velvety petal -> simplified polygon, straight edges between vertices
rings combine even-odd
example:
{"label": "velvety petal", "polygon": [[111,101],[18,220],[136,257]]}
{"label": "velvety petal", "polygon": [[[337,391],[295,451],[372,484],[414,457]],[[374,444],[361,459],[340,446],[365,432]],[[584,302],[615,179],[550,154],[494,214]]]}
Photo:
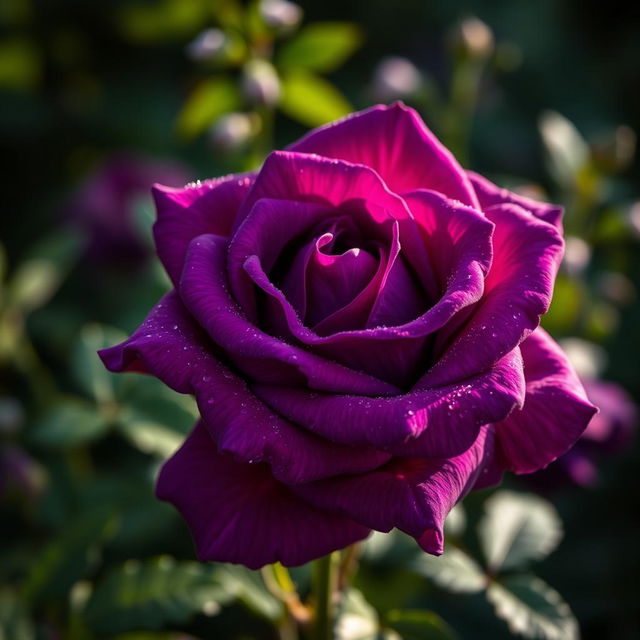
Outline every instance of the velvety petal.
{"label": "velvety petal", "polygon": [[254,364],[249,374],[265,381],[277,379],[282,373],[282,367],[295,370],[302,374],[307,385],[311,388],[338,393],[355,393],[369,395],[387,395],[396,393],[400,390],[393,385],[327,360],[267,334],[248,321],[229,294],[225,276],[227,244],[225,239],[218,236],[210,235],[197,238],[192,243],[188,253],[180,287],[181,297],[193,316],[217,344],[221,346],[230,357],[246,371],[245,364]]}
{"label": "velvety petal", "polygon": [[289,243],[294,243],[298,236],[313,229],[321,220],[329,218],[336,213],[332,208],[319,204],[264,198],[258,200],[235,233],[229,245],[227,271],[231,292],[240,307],[252,321],[256,322],[258,311],[253,286],[243,268],[246,260],[253,256],[258,256],[266,271],[270,272]]}
{"label": "velvety petal", "polygon": [[154,236],[158,254],[175,286],[179,280],[187,248],[193,238],[205,233],[211,233],[224,236],[229,235],[235,216],[253,181],[253,174],[236,175],[195,183],[180,189],[155,185],[153,191],[158,216],[154,228]]}
{"label": "velvety petal", "polygon": [[330,394],[259,384],[253,385],[254,392],[278,413],[312,432],[332,441],[384,449],[396,455],[410,456],[448,457],[465,451],[476,438],[480,425],[501,420],[509,414],[513,408],[522,404],[524,397],[524,378],[519,350],[515,349],[494,368],[456,385],[421,391],[414,391],[398,396],[386,398],[374,398]]}
{"label": "velvety petal", "polygon": [[499,443],[505,457],[508,468],[518,473],[530,473],[545,466],[567,451],[583,433],[596,409],[587,399],[583,387],[561,349],[542,328],[538,328],[521,346],[525,366],[526,396],[522,409],[514,411],[508,418],[497,425],[496,432]]}
{"label": "velvety petal", "polygon": [[332,254],[327,247],[334,241],[334,235],[327,232],[316,241],[314,250],[307,268],[308,285],[309,289],[306,322],[309,326],[314,326],[327,317],[351,303],[371,280],[378,270],[379,260],[366,250],[353,247],[339,254]]}
{"label": "velvety petal", "polygon": [[234,223],[234,232],[244,221],[258,200],[265,199],[285,200],[329,205],[335,208],[366,202],[372,218],[377,224],[393,218],[399,219],[412,217],[402,199],[390,191],[376,172],[366,166],[299,153],[277,151],[270,154],[265,161]]}
{"label": "velvety petal", "polygon": [[157,496],[175,505],[189,524],[200,561],[239,562],[254,570],[271,563],[280,562],[286,566],[298,566],[367,537],[369,530],[345,517],[325,512],[313,507],[294,494],[290,488],[276,481],[266,465],[252,465],[235,462],[232,457],[219,453],[203,425],[199,423],[179,450],[163,466],[158,479]]}
{"label": "velvety petal", "polygon": [[468,171],[467,174],[476,193],[481,207],[483,209],[499,204],[510,203],[518,205],[531,214],[561,229],[561,221],[563,213],[563,209],[561,206],[537,201],[514,193],[506,189],[501,188],[491,182],[482,176],[472,172]]}
{"label": "velvety petal", "polygon": [[312,131],[289,148],[293,151],[316,154],[368,166],[375,170],[393,191],[400,193],[422,188],[436,190],[451,198],[477,207],[476,196],[467,176],[451,153],[435,137],[416,112],[400,103],[388,107],[380,105],[351,115],[341,120]]}
{"label": "velvety petal", "polygon": [[562,254],[563,244],[562,238],[555,227],[531,215],[516,204],[503,204],[488,208],[485,213],[495,225],[493,237],[493,262],[485,283],[485,292],[470,318],[458,335],[454,333],[458,328],[454,323],[439,333],[435,351],[435,364],[418,385],[430,387],[453,383],[488,367],[519,344],[538,326],[540,317],[549,308],[555,278]]}
{"label": "velvety petal", "polygon": [[274,475],[280,480],[287,483],[302,482],[344,473],[357,473],[377,467],[389,458],[389,454],[364,448],[355,449],[332,443],[299,429],[272,411],[252,394],[245,382],[219,361],[207,346],[207,339],[193,323],[176,294],[172,291],[157,305],[139,329],[125,343],[99,352],[105,364],[110,371],[143,371],[154,375],[176,391],[195,394],[201,414],[220,451],[230,452],[243,461],[262,461],[270,464]]}
{"label": "velvety petal", "polygon": [[440,555],[443,550],[443,527],[446,516],[453,507],[468,491],[481,473],[492,454],[493,444],[493,426],[481,427],[475,440],[467,450],[459,456],[448,458],[395,458],[383,467],[372,472],[356,476],[340,477],[296,487],[297,493],[320,508],[336,511],[372,529],[387,532],[395,527],[415,537],[422,548],[429,553]]}

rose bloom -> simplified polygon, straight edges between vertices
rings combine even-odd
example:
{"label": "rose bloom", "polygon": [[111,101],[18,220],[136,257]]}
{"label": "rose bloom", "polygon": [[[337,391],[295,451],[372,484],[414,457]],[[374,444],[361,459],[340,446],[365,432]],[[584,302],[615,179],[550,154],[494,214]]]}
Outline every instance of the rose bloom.
{"label": "rose bloom", "polygon": [[548,307],[563,248],[559,208],[520,197],[462,169],[412,110],[400,105],[378,106],[313,131],[285,151],[272,152],[258,172],[199,182],[182,189],[155,187],[158,218],[154,230],[158,254],[175,285],[127,342],[100,352],[109,370],[152,373],[178,392],[195,394],[202,417],[181,448],[165,464],[158,479],[157,496],[176,505],[189,524],[200,559],[235,562],[255,568],[274,561],[296,566],[367,537],[371,529],[386,532],[395,527],[413,536],[425,551],[439,555],[443,549],[443,522],[448,512],[468,491],[497,482],[505,469],[525,474],[541,468],[572,447],[595,411],[560,347],[537,325]]}

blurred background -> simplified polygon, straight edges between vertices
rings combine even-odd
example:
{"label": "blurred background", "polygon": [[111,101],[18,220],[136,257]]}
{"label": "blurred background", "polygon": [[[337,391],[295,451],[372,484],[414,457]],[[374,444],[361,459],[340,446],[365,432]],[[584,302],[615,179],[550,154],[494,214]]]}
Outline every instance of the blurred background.
{"label": "blurred background", "polygon": [[[400,99],[413,106],[465,166],[522,193],[564,204],[567,250],[551,310],[543,323],[568,351],[600,413],[573,451],[535,476],[506,479],[506,488],[470,495],[448,520],[448,553],[435,565],[401,535],[374,536],[364,546],[359,570],[342,603],[336,634],[343,640],[374,638],[575,638],[624,640],[640,637],[639,457],[636,402],[640,399],[640,169],[635,137],[640,127],[640,10],[618,0],[515,0],[499,3],[464,0],[313,0],[297,5],[286,1],[194,0],[1,0],[0,5],[0,138],[3,185],[0,221],[0,636],[3,640],[113,638],[132,640],[192,638],[290,638],[281,589],[269,576],[226,565],[197,565],[186,527],[170,507],[153,498],[154,474],[195,422],[192,402],[139,375],[115,378],[103,370],[94,352],[132,331],[169,285],[153,255],[150,230],[154,215],[148,188],[155,182],[174,185],[256,167],[270,149],[284,147],[311,128],[368,105]],[[308,591],[309,573],[304,567],[292,573],[300,594]]]}

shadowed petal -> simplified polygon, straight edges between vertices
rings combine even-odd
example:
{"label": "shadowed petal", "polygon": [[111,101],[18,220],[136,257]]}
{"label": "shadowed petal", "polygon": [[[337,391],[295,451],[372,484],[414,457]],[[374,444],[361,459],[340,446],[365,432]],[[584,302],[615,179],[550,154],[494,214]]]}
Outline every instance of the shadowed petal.
{"label": "shadowed petal", "polygon": [[164,465],[158,478],[157,489],[158,498],[173,503],[187,521],[193,537],[199,560],[240,563],[254,569],[279,561],[286,566],[297,566],[347,546],[366,537],[370,531],[345,517],[318,510],[295,495],[290,488],[275,481],[266,465],[253,465],[238,463],[229,456],[218,452],[202,423],[198,423],[183,445]]}
{"label": "shadowed petal", "polygon": [[509,468],[517,473],[529,473],[544,467],[568,450],[580,436],[597,410],[587,399],[583,387],[561,349],[542,328],[538,328],[521,346],[525,366],[526,394],[524,406],[519,410],[514,411],[508,418],[496,426],[497,437]]}
{"label": "shadowed petal", "polygon": [[245,382],[220,362],[206,345],[208,340],[193,323],[176,294],[172,291],[157,305],[139,329],[126,341],[120,345],[101,351],[100,356],[110,371],[142,371],[154,375],[176,391],[194,394],[206,425],[220,450],[230,452],[244,461],[262,461],[270,463],[274,476],[286,483],[302,482],[343,473],[357,473],[377,467],[389,458],[389,454],[361,447],[357,449],[329,442],[298,428],[273,412],[251,393]]}
{"label": "shadowed petal", "polygon": [[295,492],[321,508],[331,509],[375,530],[387,532],[395,527],[416,538],[421,547],[430,554],[440,555],[443,550],[443,527],[446,516],[453,507],[470,489],[491,457],[493,446],[493,427],[489,425],[481,428],[471,446],[459,456],[441,459],[435,458],[395,458],[383,467],[372,472],[356,476],[340,477],[296,487]]}
{"label": "shadowed petal", "polygon": [[154,237],[158,254],[174,285],[178,283],[183,266],[185,255],[189,244],[193,238],[206,233],[228,236],[237,212],[253,181],[253,174],[235,175],[194,184],[181,189],[155,185],[153,191],[157,212],[157,220],[154,226]]}
{"label": "shadowed petal", "polygon": [[459,454],[467,449],[475,439],[481,425],[501,420],[516,406],[520,406],[524,398],[524,378],[519,350],[515,349],[489,371],[472,377],[459,384],[430,390],[414,391],[398,396],[386,398],[371,398],[318,393],[302,389],[294,389],[265,385],[254,385],[254,392],[280,414],[314,433],[333,441],[385,449],[395,455],[445,457]]}
{"label": "shadowed petal", "polygon": [[427,127],[416,112],[400,103],[388,107],[381,105],[351,115],[341,120],[312,131],[289,148],[293,151],[317,154],[321,156],[340,159],[370,167],[376,171],[393,191],[400,193],[422,188],[436,190],[448,197],[477,207],[476,196],[467,176],[449,150],[442,145]]}

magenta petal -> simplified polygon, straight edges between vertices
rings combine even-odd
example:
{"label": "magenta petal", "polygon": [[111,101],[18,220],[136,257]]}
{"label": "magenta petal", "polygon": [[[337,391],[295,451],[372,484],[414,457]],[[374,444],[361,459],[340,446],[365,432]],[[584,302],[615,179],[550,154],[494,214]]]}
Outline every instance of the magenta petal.
{"label": "magenta petal", "polygon": [[254,392],[278,413],[310,431],[330,440],[352,445],[369,446],[386,450],[395,455],[445,457],[459,454],[468,448],[475,439],[480,425],[501,420],[508,415],[515,406],[521,406],[524,396],[524,378],[519,350],[515,349],[492,369],[455,385],[434,389],[414,391],[396,397],[374,398],[318,393],[303,389],[284,388],[271,385],[254,385]]}
{"label": "magenta petal", "polygon": [[544,467],[568,450],[580,436],[597,410],[587,399],[583,387],[561,349],[542,328],[538,328],[521,346],[525,366],[526,394],[524,406],[519,410],[514,411],[508,418],[496,426],[497,438],[509,468],[518,473],[529,473]]}
{"label": "magenta petal", "polygon": [[280,562],[287,566],[296,566],[343,548],[366,537],[370,531],[345,517],[325,512],[313,507],[295,495],[290,488],[277,482],[270,473],[268,466],[237,463],[229,456],[218,452],[202,423],[198,423],[183,445],[163,466],[158,479],[157,492],[158,497],[174,504],[186,520],[191,531],[200,561],[238,562],[254,570],[271,563]]}
{"label": "magenta petal", "polygon": [[232,238],[229,247],[228,267],[227,271],[232,295],[242,309],[250,319],[255,320],[257,316],[256,302],[253,287],[243,268],[246,261],[256,255],[268,274],[271,270],[287,245],[306,231],[310,231],[321,221],[335,214],[333,209],[317,204],[264,198],[257,201]]}
{"label": "magenta petal", "polygon": [[174,284],[179,281],[187,248],[193,238],[206,233],[210,233],[225,236],[229,235],[235,216],[253,181],[253,174],[232,176],[196,183],[181,189],[155,185],[153,191],[158,216],[154,228],[154,236],[158,254]]}
{"label": "magenta petal", "polygon": [[379,224],[393,218],[408,220],[411,216],[402,199],[390,191],[378,174],[369,167],[305,154],[281,151],[277,151],[270,154],[265,161],[238,215],[234,225],[234,232],[244,221],[258,200],[265,199],[285,200],[321,204],[337,207],[365,202],[373,220]]}
{"label": "magenta petal", "polygon": [[561,220],[563,213],[563,208],[560,206],[537,201],[514,193],[506,189],[501,188],[491,182],[482,176],[472,172],[468,171],[467,174],[476,192],[481,208],[484,209],[499,204],[511,203],[519,206],[531,214],[561,229]]}
{"label": "magenta petal", "polygon": [[453,382],[484,369],[522,342],[539,324],[540,316],[546,312],[551,300],[555,278],[562,254],[563,246],[562,238],[555,227],[529,214],[516,204],[503,204],[488,208],[485,213],[495,225],[493,237],[493,262],[485,283],[485,292],[469,320],[450,345],[446,346],[456,326],[446,327],[439,334],[436,348],[437,362],[424,377],[421,383],[429,387]]}
{"label": "magenta petal", "polygon": [[262,461],[271,464],[274,476],[286,483],[304,482],[343,473],[359,473],[376,467],[388,460],[389,454],[375,450],[336,445],[298,428],[274,413],[251,393],[245,382],[235,375],[204,347],[206,339],[193,323],[176,294],[172,291],[157,305],[139,329],[123,344],[101,351],[100,355],[110,371],[143,371],[156,376],[176,391],[194,394],[206,425],[221,451],[231,452],[243,461]]}
{"label": "magenta petal", "polygon": [[415,537],[422,548],[429,553],[440,555],[443,550],[443,527],[446,516],[453,507],[470,489],[491,457],[493,446],[493,428],[490,424],[480,429],[475,440],[468,449],[458,456],[449,458],[395,458],[381,468],[363,475],[334,478],[296,487],[297,493],[320,508],[333,510],[375,530],[386,532],[395,527]]}
{"label": "magenta petal", "polygon": [[310,153],[364,165],[374,169],[391,189],[399,194],[421,188],[435,190],[463,203],[478,206],[476,196],[467,176],[451,153],[437,139],[414,110],[399,103],[389,107],[380,105],[351,115],[341,120],[311,132],[290,147],[292,151]]}

